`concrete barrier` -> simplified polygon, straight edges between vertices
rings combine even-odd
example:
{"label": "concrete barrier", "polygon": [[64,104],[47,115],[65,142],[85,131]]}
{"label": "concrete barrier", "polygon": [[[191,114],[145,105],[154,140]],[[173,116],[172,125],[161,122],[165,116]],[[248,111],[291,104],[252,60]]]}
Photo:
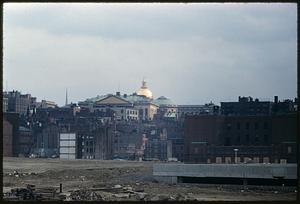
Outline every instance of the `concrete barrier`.
{"label": "concrete barrier", "polygon": [[278,178],[287,179],[297,179],[297,164],[153,164],[153,175],[157,180],[170,183],[177,183],[177,177],[199,177],[206,178],[204,177],[217,178],[238,178],[243,179],[247,178],[252,179],[252,178],[263,179],[274,179]]}

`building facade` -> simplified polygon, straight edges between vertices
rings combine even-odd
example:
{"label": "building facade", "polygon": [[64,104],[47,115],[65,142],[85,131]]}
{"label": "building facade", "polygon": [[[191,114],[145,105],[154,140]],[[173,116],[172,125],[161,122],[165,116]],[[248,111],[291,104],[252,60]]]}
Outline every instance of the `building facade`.
{"label": "building facade", "polygon": [[6,157],[12,157],[13,155],[13,127],[11,123],[4,117],[3,120],[3,139],[2,137],[3,145],[3,156]]}
{"label": "building facade", "polygon": [[296,162],[296,158],[297,124],[296,113],[277,116],[279,115],[233,116],[191,116],[186,118],[184,134],[185,135],[184,148],[184,161],[188,163],[234,163],[236,158],[240,162],[273,163],[285,162],[292,163]]}
{"label": "building facade", "polygon": [[87,108],[92,112],[96,110],[104,111],[113,110],[117,119],[120,120],[153,120],[157,112],[158,106],[153,100],[153,96],[151,90],[146,86],[146,82],[143,80],[143,84],[137,92],[130,95],[124,94],[122,96],[120,92],[118,92],[114,95],[110,94],[94,97],[78,103],[81,108]]}
{"label": "building facade", "polygon": [[[5,126],[3,126],[3,132],[4,132],[8,133],[9,137],[7,137],[5,138],[9,140],[7,141],[3,141],[4,143],[8,143],[8,144],[12,143],[12,155],[13,157],[17,157],[19,153],[19,131],[20,121],[20,117],[18,113],[12,113],[6,112],[8,113],[3,113],[3,121],[7,121],[10,125],[9,126],[6,122]],[[10,133],[10,132],[12,126],[12,136],[10,141]],[[8,128],[7,130],[4,128]]]}
{"label": "building facade", "polygon": [[7,112],[8,110],[8,98],[3,95],[3,112]]}
{"label": "building facade", "polygon": [[28,157],[32,151],[34,144],[34,140],[32,132],[30,129],[23,126],[20,126],[19,128],[19,132],[18,149],[18,156]]}
{"label": "building facade", "polygon": [[8,112],[15,112],[21,114],[26,114],[31,104],[31,96],[30,94],[26,94],[24,95],[17,91],[12,91],[10,92],[4,92],[4,95],[7,99],[8,97]]}
{"label": "building facade", "polygon": [[177,107],[178,113],[178,117],[183,118],[186,116],[195,115],[215,115],[219,114],[219,106],[216,105],[211,102],[211,103],[203,105],[178,105]]}
{"label": "building facade", "polygon": [[42,100],[38,107],[43,108],[54,108],[58,107],[56,103],[52,101]]}

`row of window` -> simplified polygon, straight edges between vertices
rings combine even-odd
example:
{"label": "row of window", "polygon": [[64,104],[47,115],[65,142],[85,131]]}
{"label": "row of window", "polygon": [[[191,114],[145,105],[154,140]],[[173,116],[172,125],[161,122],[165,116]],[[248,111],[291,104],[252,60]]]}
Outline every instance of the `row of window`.
{"label": "row of window", "polygon": [[92,148],[86,148],[81,150],[83,151],[81,152],[84,152],[84,149],[86,153],[94,153],[94,149]]}
{"label": "row of window", "polygon": [[87,146],[93,146],[93,141],[87,141],[84,143],[83,141],[82,143],[83,147],[84,145]]}
{"label": "row of window", "polygon": [[[133,110],[127,110],[126,113],[128,114],[132,114],[136,115],[139,113],[137,111]],[[121,114],[125,113],[124,112],[124,109],[121,109]]]}
{"label": "row of window", "polygon": [[[256,121],[253,125],[254,129],[256,129],[256,130],[261,128],[265,129],[269,129],[269,125],[268,122],[264,122],[261,124],[257,122]],[[248,129],[246,130],[250,129],[250,123],[248,122],[247,121],[244,125],[245,129]],[[241,123],[237,122],[239,123],[236,123],[236,129],[239,130],[241,129]],[[227,124],[227,129],[230,130],[231,130],[232,126],[232,124],[230,123]]]}
{"label": "row of window", "polygon": [[[259,143],[263,145],[268,145],[269,141],[269,136],[266,134],[263,135],[263,138],[260,138],[260,137],[257,133],[254,138],[254,144],[259,144]],[[232,145],[232,142],[230,137],[226,137],[225,140],[225,144],[223,145],[228,146]],[[245,140],[244,140],[246,144],[249,144],[250,142],[250,138],[249,134],[246,134],[245,136]],[[236,141],[234,141],[238,144],[242,143],[241,142],[241,136],[239,135],[236,136]]]}

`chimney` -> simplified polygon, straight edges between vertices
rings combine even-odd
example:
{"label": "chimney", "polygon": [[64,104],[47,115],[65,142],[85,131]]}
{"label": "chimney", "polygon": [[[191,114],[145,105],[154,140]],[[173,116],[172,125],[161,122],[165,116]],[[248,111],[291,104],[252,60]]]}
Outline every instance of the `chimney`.
{"label": "chimney", "polygon": [[116,95],[119,96],[120,96],[120,92],[116,92]]}
{"label": "chimney", "polygon": [[123,97],[126,98],[127,98],[127,94],[124,94]]}
{"label": "chimney", "polygon": [[238,97],[238,102],[241,102],[241,96]]}
{"label": "chimney", "polygon": [[278,103],[278,96],[274,96],[274,102],[277,103]]}

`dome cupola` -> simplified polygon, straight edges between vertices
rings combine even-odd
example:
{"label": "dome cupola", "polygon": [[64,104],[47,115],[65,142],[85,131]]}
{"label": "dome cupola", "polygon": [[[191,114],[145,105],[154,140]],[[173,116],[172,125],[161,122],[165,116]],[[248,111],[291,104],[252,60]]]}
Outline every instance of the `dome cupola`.
{"label": "dome cupola", "polygon": [[150,89],[149,90],[146,84],[146,81],[144,80],[143,79],[141,88],[137,91],[137,95],[142,96],[144,96],[148,98],[153,99],[153,95]]}

